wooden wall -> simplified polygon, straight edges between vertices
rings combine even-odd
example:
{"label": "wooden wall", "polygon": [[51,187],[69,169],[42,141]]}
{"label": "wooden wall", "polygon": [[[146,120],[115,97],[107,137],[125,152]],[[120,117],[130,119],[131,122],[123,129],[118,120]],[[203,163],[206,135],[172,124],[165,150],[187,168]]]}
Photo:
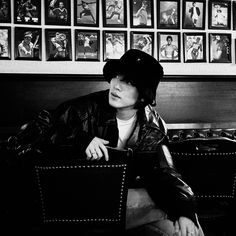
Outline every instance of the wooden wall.
{"label": "wooden wall", "polygon": [[[236,76],[187,76],[166,76],[160,84],[157,91],[157,108],[159,112],[163,117],[167,123],[212,123],[223,124],[228,127],[236,127]],[[62,102],[68,99],[83,95],[95,91],[108,88],[109,84],[105,81],[101,75],[61,75],[29,74],[25,75],[19,74],[0,74],[0,109],[1,107],[0,126],[1,129],[6,129],[10,127],[16,127],[23,124],[33,117],[36,113],[42,109],[53,109]]]}

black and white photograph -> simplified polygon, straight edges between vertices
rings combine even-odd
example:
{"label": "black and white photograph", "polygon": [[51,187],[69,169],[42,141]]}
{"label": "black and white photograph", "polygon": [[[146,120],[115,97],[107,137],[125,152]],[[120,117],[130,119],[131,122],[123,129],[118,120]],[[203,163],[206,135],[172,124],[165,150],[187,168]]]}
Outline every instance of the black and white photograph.
{"label": "black and white photograph", "polygon": [[15,1],[14,2],[14,23],[17,24],[27,24],[40,25],[41,23],[41,1],[35,0],[17,0]]}
{"label": "black and white photograph", "polygon": [[133,49],[137,49],[147,53],[148,54],[152,56],[154,55],[154,33],[152,32],[139,32],[134,31],[130,32],[130,41],[131,39],[130,47]]}
{"label": "black and white photograph", "polygon": [[9,0],[0,0],[0,23],[11,23],[11,1]]}
{"label": "black and white photograph", "polygon": [[209,54],[210,62],[213,63],[230,63],[232,62],[231,55],[231,34],[211,33],[209,33]]}
{"label": "black and white photograph", "polygon": [[18,60],[41,60],[42,40],[42,33],[40,28],[16,27],[15,28],[15,59]]}
{"label": "black and white photograph", "polygon": [[226,0],[220,1],[209,0],[209,8],[208,6],[209,14],[209,29],[213,29],[228,30],[231,28],[231,1]]}
{"label": "black and white photograph", "polygon": [[11,58],[11,29],[10,27],[6,27],[0,26],[0,60],[10,60]]}
{"label": "black and white photograph", "polygon": [[71,37],[71,30],[69,29],[47,29],[45,30],[46,48],[46,60],[49,61],[71,61],[72,59]]}
{"label": "black and white photograph", "polygon": [[130,0],[130,24],[132,28],[153,28],[154,26],[154,17],[153,0]]}
{"label": "black and white photograph", "polygon": [[191,1],[184,0],[183,3],[183,29],[203,30],[205,29],[205,19],[206,5],[205,0]]}
{"label": "black and white photograph", "polygon": [[74,25],[77,26],[82,26],[95,27],[99,25],[99,0],[74,0]]}
{"label": "black and white photograph", "polygon": [[127,32],[125,31],[103,31],[103,51],[104,49],[103,56],[103,60],[106,61],[112,59],[119,59],[125,52],[127,48]]}
{"label": "black and white photograph", "polygon": [[103,26],[106,27],[126,27],[127,25],[127,1],[125,0],[106,0],[101,2],[104,4],[102,5],[103,17]]}
{"label": "black and white photograph", "polygon": [[162,33],[157,33],[158,35],[158,57],[160,61],[167,62],[180,62],[181,60],[181,53],[180,46],[181,48],[180,37],[180,32],[176,33],[160,32]]}
{"label": "black and white photograph", "polygon": [[75,59],[78,61],[100,61],[100,31],[96,30],[77,30],[76,28],[75,33]]}
{"label": "black and white photograph", "polygon": [[233,12],[233,30],[236,30],[236,1],[234,0],[232,4]]}
{"label": "black and white photograph", "polygon": [[45,24],[50,25],[70,25],[71,23],[71,7],[70,5],[71,1],[69,0],[45,0],[44,4],[45,8]]}
{"label": "black and white photograph", "polygon": [[204,33],[183,33],[183,40],[184,46],[183,44],[184,50],[184,62],[193,62],[191,63],[198,62],[206,62],[206,34]]}
{"label": "black and white photograph", "polygon": [[161,29],[179,29],[180,27],[180,1],[178,0],[173,0],[165,1],[161,0],[157,2],[157,27]]}

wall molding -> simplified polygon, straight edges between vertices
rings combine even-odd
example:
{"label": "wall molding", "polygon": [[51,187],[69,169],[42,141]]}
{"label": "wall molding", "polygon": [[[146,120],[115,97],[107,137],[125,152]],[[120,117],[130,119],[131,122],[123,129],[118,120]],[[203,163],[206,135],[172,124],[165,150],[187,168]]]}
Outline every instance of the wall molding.
{"label": "wall molding", "polygon": [[[13,80],[14,81],[68,81],[105,81],[103,75],[99,74],[38,74],[11,73],[0,73],[0,78],[1,76],[0,82],[5,81]],[[162,82],[225,82],[229,81],[233,82],[236,82],[236,75],[164,75]]]}

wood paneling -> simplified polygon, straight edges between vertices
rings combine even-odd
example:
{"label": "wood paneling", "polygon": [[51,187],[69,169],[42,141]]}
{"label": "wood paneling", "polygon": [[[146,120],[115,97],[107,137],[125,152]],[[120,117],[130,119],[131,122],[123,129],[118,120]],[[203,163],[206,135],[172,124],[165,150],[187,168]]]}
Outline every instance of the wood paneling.
{"label": "wood paneling", "polygon": [[[159,112],[163,117],[167,123],[229,123],[229,128],[232,123],[236,122],[236,77],[210,76],[207,77],[203,76],[166,76],[159,86],[157,92],[157,108]],[[62,102],[68,99],[84,95],[88,93],[108,88],[109,84],[99,75],[36,75],[0,74],[0,104],[1,110],[0,123],[0,127],[10,127],[20,125],[32,118],[37,112],[43,109],[53,109]]]}

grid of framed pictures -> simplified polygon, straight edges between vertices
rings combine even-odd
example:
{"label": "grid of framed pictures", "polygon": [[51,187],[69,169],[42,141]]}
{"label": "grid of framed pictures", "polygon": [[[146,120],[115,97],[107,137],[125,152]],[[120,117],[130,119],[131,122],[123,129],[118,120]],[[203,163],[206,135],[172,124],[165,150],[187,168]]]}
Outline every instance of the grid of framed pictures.
{"label": "grid of framed pictures", "polygon": [[[120,58],[129,47],[144,51],[153,56],[157,55],[159,61],[169,63],[182,62],[187,63],[204,62],[217,63],[232,63],[232,41],[236,42],[232,37],[231,30],[236,30],[236,0],[199,0],[195,1],[185,0],[75,0],[21,0],[17,1],[7,0],[0,0],[0,60],[10,60],[13,56],[15,60],[42,60],[42,50],[45,50],[46,61],[71,61],[74,55],[75,61],[105,61]],[[43,30],[45,37],[41,38]],[[11,52],[13,44],[14,53]],[[101,11],[102,17],[98,16]],[[233,17],[231,22],[231,12]],[[74,37],[71,37],[73,31]],[[206,33],[206,25],[208,30]]]}

